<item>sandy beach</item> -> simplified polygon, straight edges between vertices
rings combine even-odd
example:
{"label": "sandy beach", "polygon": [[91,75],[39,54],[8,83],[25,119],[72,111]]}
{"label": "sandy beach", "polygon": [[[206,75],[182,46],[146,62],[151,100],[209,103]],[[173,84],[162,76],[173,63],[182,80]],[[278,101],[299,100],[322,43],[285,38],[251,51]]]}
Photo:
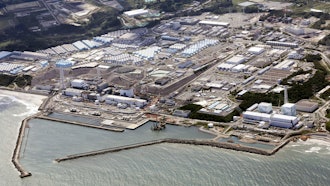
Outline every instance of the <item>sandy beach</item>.
{"label": "sandy beach", "polygon": [[14,100],[26,106],[29,111],[25,113],[22,113],[22,115],[27,116],[31,115],[37,112],[39,106],[42,104],[43,100],[47,98],[47,96],[38,95],[34,94],[30,94],[21,92],[18,92],[6,90],[0,90],[0,97],[3,96],[9,97]]}

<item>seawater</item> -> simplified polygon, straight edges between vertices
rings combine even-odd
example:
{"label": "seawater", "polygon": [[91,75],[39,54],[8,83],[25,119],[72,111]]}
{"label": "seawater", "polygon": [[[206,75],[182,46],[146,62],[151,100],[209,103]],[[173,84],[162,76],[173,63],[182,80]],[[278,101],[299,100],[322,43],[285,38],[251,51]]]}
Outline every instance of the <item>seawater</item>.
{"label": "seawater", "polygon": [[29,113],[31,109],[28,105],[24,104],[13,98],[0,96],[0,138],[0,185],[95,185],[268,185],[330,185],[330,144],[314,140],[304,142],[290,143],[273,156],[264,156],[248,153],[210,147],[175,144],[161,144],[79,159],[59,163],[55,163],[54,159],[70,154],[83,152],[155,139],[170,137],[195,139],[212,138],[209,134],[202,133],[192,127],[188,128],[172,126],[168,126],[165,132],[154,132],[150,130],[150,124],[145,125],[134,131],[126,131],[122,133],[111,132],[37,119],[31,121],[22,147],[21,162],[24,168],[32,173],[32,177],[20,179],[18,173],[11,163],[11,157],[14,149],[20,122],[27,115],[22,113]]}

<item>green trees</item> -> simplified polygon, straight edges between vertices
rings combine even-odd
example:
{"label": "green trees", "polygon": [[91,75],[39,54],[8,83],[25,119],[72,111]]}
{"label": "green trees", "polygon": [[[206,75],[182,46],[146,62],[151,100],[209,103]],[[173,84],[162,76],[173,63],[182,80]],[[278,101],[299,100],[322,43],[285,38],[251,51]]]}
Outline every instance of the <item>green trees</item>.
{"label": "green trees", "polygon": [[326,131],[327,129],[330,133],[330,122],[329,120],[326,124]]}
{"label": "green trees", "polygon": [[20,75],[16,76],[3,74],[0,74],[0,86],[8,86],[14,83],[19,87],[23,87],[31,84],[32,77],[28,75]]}
{"label": "green trees", "polygon": [[305,60],[308,62],[317,62],[321,60],[322,58],[320,54],[308,54],[305,56]]}

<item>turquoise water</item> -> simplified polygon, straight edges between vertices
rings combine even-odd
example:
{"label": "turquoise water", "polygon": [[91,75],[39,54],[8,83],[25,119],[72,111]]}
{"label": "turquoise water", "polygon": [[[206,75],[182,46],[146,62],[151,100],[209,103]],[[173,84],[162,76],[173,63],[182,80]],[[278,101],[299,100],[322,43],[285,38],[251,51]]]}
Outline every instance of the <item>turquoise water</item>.
{"label": "turquoise water", "polygon": [[[58,163],[52,160],[69,154],[82,152],[146,140],[167,137],[196,138],[210,138],[208,134],[201,133],[193,128],[176,128],[172,126],[166,127],[167,133],[151,131],[148,125],[143,126],[135,131],[126,131],[122,133],[112,132],[35,119],[31,121],[26,145],[23,149],[21,162],[26,169],[32,173],[32,177],[20,179],[18,173],[10,161],[15,144],[20,121],[25,117],[18,114],[26,111],[30,108],[15,101],[10,100],[4,100],[0,96],[0,124],[2,128],[0,132],[1,139],[0,144],[0,185],[69,185],[198,185],[301,185],[330,185],[330,144],[314,140],[309,140],[305,142],[290,143],[273,156],[265,156],[210,147],[175,144],[161,144],[123,151]],[[11,103],[4,106],[6,101]]]}

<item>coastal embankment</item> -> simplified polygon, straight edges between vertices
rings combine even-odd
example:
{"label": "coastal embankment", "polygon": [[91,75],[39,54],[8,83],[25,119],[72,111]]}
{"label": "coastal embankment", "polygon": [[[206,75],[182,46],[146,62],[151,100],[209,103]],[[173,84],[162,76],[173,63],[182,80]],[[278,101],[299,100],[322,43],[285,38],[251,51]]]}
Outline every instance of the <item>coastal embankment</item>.
{"label": "coastal embankment", "polygon": [[20,177],[22,178],[27,177],[32,175],[30,172],[26,171],[20,163],[19,161],[21,150],[21,148],[25,132],[25,130],[27,126],[29,120],[37,116],[39,114],[35,114],[35,115],[29,117],[23,120],[20,127],[18,137],[16,143],[16,144],[12,158],[12,162],[16,168],[20,173]]}
{"label": "coastal embankment", "polygon": [[275,148],[271,150],[266,150],[258,148],[245,146],[238,144],[233,143],[219,142],[208,140],[195,140],[181,139],[165,138],[167,139],[163,139],[150,141],[123,146],[115,147],[93,151],[82,153],[69,155],[62,158],[58,158],[54,160],[57,162],[60,162],[79,158],[99,155],[109,153],[118,152],[123,150],[127,150],[140,147],[163,143],[171,143],[180,144],[197,145],[208,146],[221,148],[239,151],[247,152],[252,153],[269,156],[274,154],[292,140],[291,139],[291,138],[284,141],[279,145]]}
{"label": "coastal embankment", "polygon": [[115,132],[122,132],[125,130],[120,128],[106,127],[100,126],[84,123],[76,121],[71,121],[63,119],[55,118],[42,115],[38,115],[40,116],[36,116],[35,118],[47,120],[59,122],[64,123],[77,125],[86,127],[95,128],[99,129],[112,131]]}

